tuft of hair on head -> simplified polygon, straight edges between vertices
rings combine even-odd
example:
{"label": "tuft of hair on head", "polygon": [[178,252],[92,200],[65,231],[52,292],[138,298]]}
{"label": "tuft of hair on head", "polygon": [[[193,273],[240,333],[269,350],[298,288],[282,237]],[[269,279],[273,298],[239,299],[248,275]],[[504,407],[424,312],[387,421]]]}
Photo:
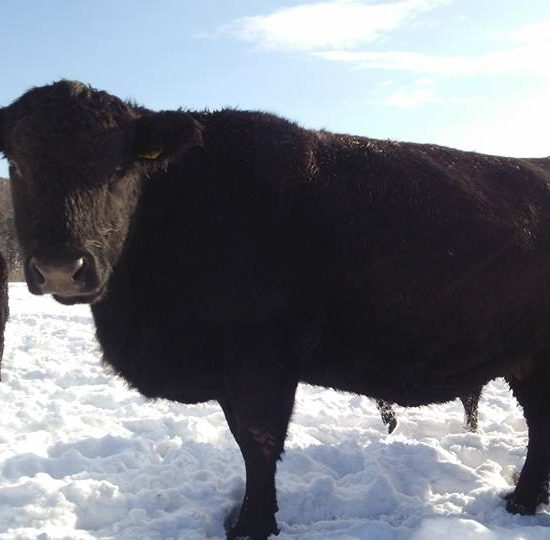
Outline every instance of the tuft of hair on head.
{"label": "tuft of hair on head", "polygon": [[81,82],[77,81],[71,81],[71,89],[74,95],[79,95],[85,92],[87,93],[90,91],[90,87],[87,85]]}
{"label": "tuft of hair on head", "polygon": [[67,89],[68,93],[74,96],[78,96],[84,93],[89,94],[91,90],[92,90],[90,86],[82,82],[78,81],[65,79],[62,79],[53,83],[52,86]]}

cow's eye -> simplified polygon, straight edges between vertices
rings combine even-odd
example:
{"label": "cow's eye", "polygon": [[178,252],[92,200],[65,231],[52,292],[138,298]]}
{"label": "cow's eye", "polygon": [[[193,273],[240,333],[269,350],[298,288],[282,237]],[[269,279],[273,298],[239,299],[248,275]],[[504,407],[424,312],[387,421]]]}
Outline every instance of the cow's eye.
{"label": "cow's eye", "polygon": [[120,165],[121,166],[117,166],[114,172],[114,175],[117,177],[122,177],[126,175],[127,170],[126,166]]}

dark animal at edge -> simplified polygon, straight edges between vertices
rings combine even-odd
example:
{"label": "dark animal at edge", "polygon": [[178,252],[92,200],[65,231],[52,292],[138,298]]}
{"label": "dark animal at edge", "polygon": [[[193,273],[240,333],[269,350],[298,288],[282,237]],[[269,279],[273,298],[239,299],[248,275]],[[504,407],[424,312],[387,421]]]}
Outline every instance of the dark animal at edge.
{"label": "dark animal at edge", "polygon": [[473,391],[495,377],[505,377],[524,411],[529,433],[526,462],[506,505],[510,513],[533,514],[547,500],[550,457],[550,159],[515,159],[470,153],[433,145],[392,142],[306,129],[272,114],[232,110],[212,112],[172,111],[154,112],[77,82],[64,81],[32,89],[0,111],[0,147],[9,161],[17,233],[26,260],[26,280],[32,294],[51,294],[62,304],[90,303],[105,361],[143,395],[191,403],[217,399],[243,455],[246,468],[246,491],[239,517],[226,535],[259,539],[277,533],[275,471],[283,449],[297,384],[301,381],[375,397],[406,406],[446,401]]}
{"label": "dark animal at edge", "polygon": [[1,367],[4,350],[4,341],[5,327],[9,316],[8,293],[8,269],[6,261],[2,254],[0,252],[0,381],[1,379]]}

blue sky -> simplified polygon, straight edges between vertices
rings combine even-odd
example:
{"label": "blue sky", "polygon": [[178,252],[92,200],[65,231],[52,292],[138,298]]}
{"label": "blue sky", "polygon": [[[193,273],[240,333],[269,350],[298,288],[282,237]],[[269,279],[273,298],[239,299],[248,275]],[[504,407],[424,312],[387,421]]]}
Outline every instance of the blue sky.
{"label": "blue sky", "polygon": [[[329,0],[322,2],[290,1],[151,0],[2,0],[0,7],[0,105],[6,105],[30,87],[65,78],[81,80],[154,109],[172,108],[213,109],[225,106],[265,110],[281,114],[306,126],[381,138],[435,143],[488,153],[537,156],[550,155],[550,0]],[[6,160],[0,160],[0,175],[7,176]]]}

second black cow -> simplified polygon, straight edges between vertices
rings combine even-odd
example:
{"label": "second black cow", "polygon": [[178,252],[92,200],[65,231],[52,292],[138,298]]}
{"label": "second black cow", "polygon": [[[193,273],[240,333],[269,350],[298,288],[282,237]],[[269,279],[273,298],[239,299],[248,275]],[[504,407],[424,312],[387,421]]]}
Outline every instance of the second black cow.
{"label": "second black cow", "polygon": [[[0,370],[4,352],[4,337],[6,324],[9,316],[8,287],[8,279],[9,275],[8,266],[4,257],[0,252]],[[0,381],[1,379],[1,370],[0,372]]]}
{"label": "second black cow", "polygon": [[276,532],[275,468],[282,451],[299,381],[368,395],[407,406],[441,402],[472,392],[494,377],[505,376],[524,411],[530,433],[527,458],[514,492],[507,497],[507,510],[531,515],[546,500],[550,455],[550,160],[494,157],[429,145],[408,144],[307,130],[274,115],[225,109],[217,112],[151,111],[77,82],[64,81],[31,90],[0,112],[0,147],[9,161],[17,230],[26,259],[26,279],[33,294],[50,293],[63,304],[90,302],[106,363],[145,395],[192,403],[215,399],[220,403],[246,463],[246,491],[240,515],[227,537],[249,536],[258,540]]}

